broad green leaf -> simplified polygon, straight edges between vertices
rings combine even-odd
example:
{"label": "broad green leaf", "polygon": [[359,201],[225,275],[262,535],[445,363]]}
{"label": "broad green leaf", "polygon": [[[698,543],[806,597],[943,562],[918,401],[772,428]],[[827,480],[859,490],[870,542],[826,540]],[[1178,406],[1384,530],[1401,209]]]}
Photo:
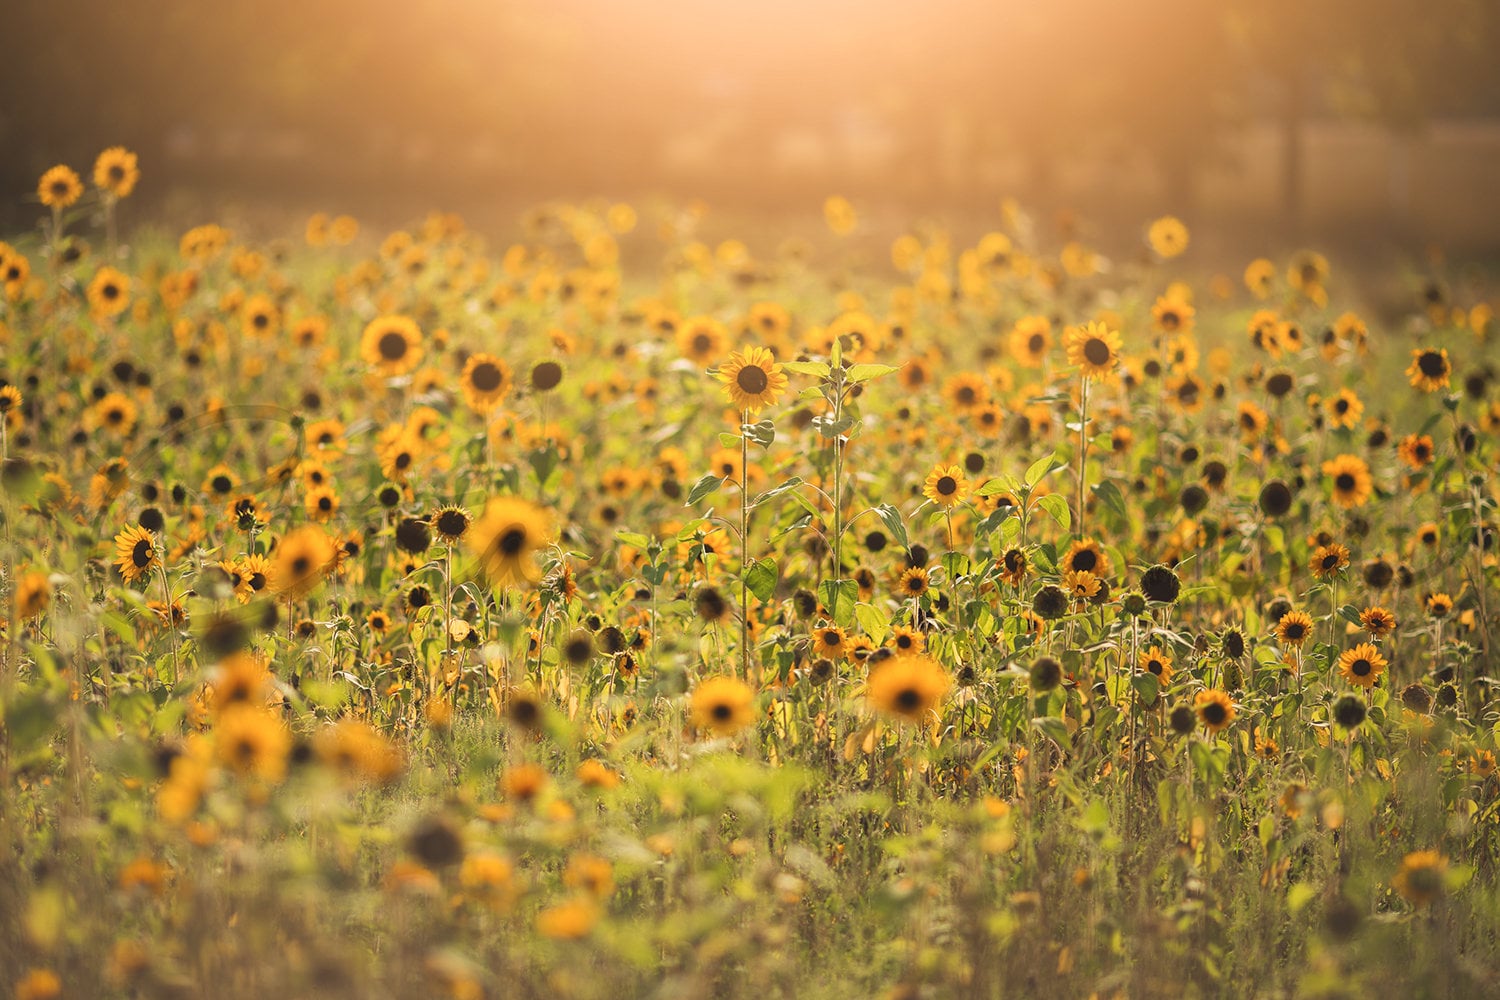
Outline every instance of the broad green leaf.
{"label": "broad green leaf", "polygon": [[710,473],[701,478],[692,488],[685,502],[687,506],[695,505],[721,488],[727,481],[727,477],[723,477]]}
{"label": "broad green leaf", "polygon": [[769,601],[774,593],[777,581],[777,565],[773,559],[763,558],[751,564],[745,572],[745,582],[750,592],[762,601]]}

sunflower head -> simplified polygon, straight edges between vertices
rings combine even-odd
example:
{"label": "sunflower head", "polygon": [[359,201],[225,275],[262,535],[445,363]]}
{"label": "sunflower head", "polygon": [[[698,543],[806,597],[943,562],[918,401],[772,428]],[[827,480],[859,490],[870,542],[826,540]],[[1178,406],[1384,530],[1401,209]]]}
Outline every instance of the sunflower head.
{"label": "sunflower head", "polygon": [[1091,322],[1081,327],[1069,327],[1064,334],[1069,363],[1078,367],[1085,379],[1114,380],[1121,358],[1121,335],[1101,322]]}
{"label": "sunflower head", "polygon": [[57,165],[46,171],[39,180],[37,191],[42,204],[57,211],[67,208],[77,202],[83,193],[83,186],[76,172],[66,165]]}
{"label": "sunflower head", "polygon": [[717,376],[737,409],[753,413],[774,404],[787,387],[787,378],[769,350],[755,346],[743,353],[732,352],[728,361],[719,367]]}
{"label": "sunflower head", "polygon": [[477,558],[479,571],[493,585],[504,587],[533,584],[541,577],[535,562],[535,554],[551,542],[551,520],[546,511],[531,502],[515,497],[493,497],[465,536],[470,552]]}
{"label": "sunflower head", "polygon": [[722,736],[733,734],[754,722],[754,693],[748,685],[734,677],[716,676],[700,682],[691,696],[690,715],[695,726]]}
{"label": "sunflower head", "polygon": [[391,315],[379,317],[367,324],[361,338],[361,357],[385,376],[399,376],[415,369],[422,358],[422,331],[415,321],[406,316]]}
{"label": "sunflower head", "polygon": [[909,722],[923,722],[934,712],[951,686],[951,681],[946,671],[936,660],[924,654],[893,657],[873,668],[867,683],[867,700],[876,710]]}

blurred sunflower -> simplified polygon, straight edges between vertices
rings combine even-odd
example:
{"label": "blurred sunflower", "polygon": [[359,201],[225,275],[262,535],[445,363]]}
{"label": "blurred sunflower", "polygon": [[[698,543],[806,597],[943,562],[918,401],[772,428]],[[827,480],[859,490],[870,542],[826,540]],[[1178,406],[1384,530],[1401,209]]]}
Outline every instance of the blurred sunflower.
{"label": "blurred sunflower", "polygon": [[1348,567],[1350,560],[1349,550],[1341,544],[1335,542],[1317,547],[1308,564],[1315,579],[1325,580],[1338,574]]}
{"label": "blurred sunflower", "polygon": [[1412,360],[1405,372],[1412,386],[1428,393],[1446,388],[1450,385],[1451,366],[1446,348],[1419,348],[1412,351]]}
{"label": "blurred sunflower", "polygon": [[323,529],[315,525],[304,525],[289,532],[281,538],[274,551],[269,578],[271,588],[288,599],[301,598],[316,588],[335,560],[335,549],[332,541]]}
{"label": "blurred sunflower", "polygon": [[500,358],[484,353],[475,353],[467,359],[460,377],[460,387],[466,403],[476,413],[487,414],[502,402],[510,391],[512,384],[511,370]]}
{"label": "blurred sunflower", "polygon": [[1406,902],[1418,907],[1427,906],[1444,895],[1448,858],[1435,850],[1423,850],[1409,853],[1405,856],[1391,884]]}
{"label": "blurred sunflower", "polygon": [[97,156],[93,170],[94,185],[116,199],[126,198],[132,193],[140,175],[136,154],[119,145],[105,149]]}
{"label": "blurred sunflower", "polygon": [[952,684],[948,674],[936,660],[923,653],[891,658],[873,667],[867,682],[866,693],[870,705],[878,711],[912,722],[921,722],[934,712]]}
{"label": "blurred sunflower", "polygon": [[1153,251],[1163,259],[1175,258],[1185,251],[1189,242],[1189,233],[1187,228],[1178,218],[1171,216],[1164,216],[1152,222],[1147,233],[1148,241]]}
{"label": "blurred sunflower", "polygon": [[694,689],[690,702],[690,716],[695,727],[712,731],[719,736],[731,735],[754,722],[754,692],[743,681],[727,676],[714,676],[701,681]]}
{"label": "blurred sunflower", "polygon": [[385,376],[398,376],[411,371],[418,365],[422,356],[422,332],[417,323],[408,316],[388,315],[372,320],[364,329],[361,340],[361,357]]}
{"label": "blurred sunflower", "polygon": [[1372,496],[1373,485],[1368,466],[1363,459],[1351,454],[1344,454],[1323,462],[1322,473],[1332,480],[1334,491],[1333,500],[1339,507],[1347,509],[1365,505]]}
{"label": "blurred sunflower", "polygon": [[58,211],[68,208],[78,201],[84,190],[81,181],[76,172],[66,165],[56,165],[45,172],[39,180],[37,194],[43,205]]}
{"label": "blurred sunflower", "polygon": [[132,583],[146,576],[160,564],[155,535],[144,528],[137,525],[125,529],[115,536],[116,564],[123,579],[128,583]]}
{"label": "blurred sunflower", "polygon": [[490,499],[480,517],[472,524],[466,537],[468,548],[477,560],[480,571],[491,584],[506,587],[535,583],[540,574],[534,560],[535,554],[550,544],[551,525],[548,513],[534,503],[515,497],[501,496]]}
{"label": "blurred sunflower", "polygon": [[1397,449],[1398,458],[1413,470],[1419,470],[1431,463],[1434,453],[1434,442],[1430,435],[1409,434],[1400,440]]}
{"label": "blurred sunflower", "polygon": [[1194,701],[1194,708],[1201,723],[1210,734],[1217,734],[1232,723],[1237,713],[1233,702],[1227,693],[1213,689],[1198,691]]}
{"label": "blurred sunflower", "polygon": [[107,266],[99,269],[89,284],[87,291],[87,298],[93,315],[100,318],[113,318],[124,312],[130,305],[129,278],[117,269]]}

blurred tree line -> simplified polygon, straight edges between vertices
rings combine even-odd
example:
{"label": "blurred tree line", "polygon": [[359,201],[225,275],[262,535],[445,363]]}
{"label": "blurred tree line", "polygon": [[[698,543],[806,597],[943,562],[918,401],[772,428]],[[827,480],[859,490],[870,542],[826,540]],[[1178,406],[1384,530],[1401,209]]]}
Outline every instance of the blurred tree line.
{"label": "blurred tree line", "polygon": [[[878,171],[817,180],[858,195],[861,184],[887,197],[960,199],[982,191],[982,163],[1006,156],[1024,161],[1032,195],[1043,198],[1058,168],[1075,160],[1146,164],[1179,205],[1191,203],[1197,173],[1222,153],[1219,139],[1246,122],[1276,122],[1281,131],[1281,191],[1289,217],[1301,209],[1305,123],[1326,116],[1371,118],[1412,139],[1434,117],[1500,116],[1500,5],[1491,0],[1079,0],[930,0],[922,4],[812,0],[640,0],[628,4],[597,0],[434,0],[421,4],[379,0],[14,0],[1,18],[9,43],[0,62],[0,192],[11,215],[42,169],[62,160],[84,169],[101,146],[121,142],[139,151],[149,179],[172,163],[166,183],[221,184],[237,190],[293,182],[316,190],[378,189],[408,175],[461,193],[503,186],[525,192],[668,189],[686,176],[695,191],[719,197],[766,190],[769,159],[788,128],[812,135],[870,131],[896,137]],[[663,152],[698,136],[708,165],[676,167]]]}

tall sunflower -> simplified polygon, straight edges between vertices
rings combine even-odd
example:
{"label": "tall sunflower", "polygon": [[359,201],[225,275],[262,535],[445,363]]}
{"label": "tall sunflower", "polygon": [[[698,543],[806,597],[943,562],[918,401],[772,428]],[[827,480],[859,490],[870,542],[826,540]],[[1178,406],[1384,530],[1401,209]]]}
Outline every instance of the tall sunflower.
{"label": "tall sunflower", "polygon": [[422,358],[422,331],[416,322],[409,317],[398,315],[389,315],[376,318],[365,327],[361,340],[361,357],[385,376],[398,376],[412,371]]}
{"label": "tall sunflower", "polygon": [[1379,651],[1377,647],[1370,643],[1362,643],[1340,654],[1338,663],[1341,674],[1352,684],[1366,688],[1374,687],[1387,665],[1387,661]]}
{"label": "tall sunflower", "polygon": [[944,466],[940,465],[933,468],[924,482],[923,495],[937,506],[949,510],[962,502],[967,492],[968,485],[958,465]]}
{"label": "tall sunflower", "polygon": [[788,384],[787,378],[769,350],[761,347],[753,347],[743,353],[731,353],[728,361],[721,365],[717,374],[736,408],[754,413],[775,403]]}
{"label": "tall sunflower", "polygon": [[1069,363],[1080,368],[1084,378],[1111,379],[1119,365],[1122,342],[1119,333],[1100,322],[1091,322],[1082,327],[1070,327],[1065,330],[1064,337]]}
{"label": "tall sunflower", "polygon": [[502,496],[490,499],[480,517],[473,523],[465,537],[471,553],[476,557],[481,572],[490,583],[504,587],[534,583],[540,576],[534,561],[535,554],[550,543],[551,519],[547,512],[533,503],[516,497]]}

